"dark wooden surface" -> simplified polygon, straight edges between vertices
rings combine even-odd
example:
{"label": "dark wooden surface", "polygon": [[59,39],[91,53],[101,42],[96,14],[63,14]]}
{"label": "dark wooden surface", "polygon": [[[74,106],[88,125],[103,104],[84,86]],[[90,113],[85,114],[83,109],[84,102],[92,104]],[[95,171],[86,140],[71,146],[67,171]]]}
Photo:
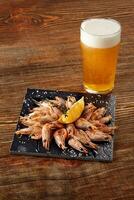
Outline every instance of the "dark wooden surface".
{"label": "dark wooden surface", "polygon": [[[0,200],[10,199],[10,200],[39,199],[44,200],[68,200],[72,199],[85,200],[129,200],[134,199],[134,24],[134,0],[111,0],[95,1],[87,0],[49,0],[1,0],[0,3]],[[22,103],[23,98],[27,87],[33,88],[50,89],[54,89],[78,91],[83,91],[82,83],[81,62],[79,39],[79,28],[82,20],[93,17],[108,17],[116,19],[121,22],[123,29],[120,56],[118,64],[115,88],[114,92],[117,96],[116,117],[116,124],[120,127],[115,138],[114,155],[114,159],[112,163],[87,162],[79,161],[70,161],[53,159],[19,156],[14,156],[9,154],[9,149]]]}

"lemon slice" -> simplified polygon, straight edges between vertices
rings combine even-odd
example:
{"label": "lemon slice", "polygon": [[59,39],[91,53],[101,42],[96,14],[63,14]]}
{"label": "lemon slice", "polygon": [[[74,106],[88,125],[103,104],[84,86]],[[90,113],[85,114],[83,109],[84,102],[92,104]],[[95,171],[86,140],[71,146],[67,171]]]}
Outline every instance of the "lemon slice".
{"label": "lemon slice", "polygon": [[71,107],[66,113],[67,114],[62,114],[58,121],[61,123],[62,123],[66,124],[71,123],[77,120],[81,115],[84,109],[84,97],[81,98],[81,99],[74,103]]}

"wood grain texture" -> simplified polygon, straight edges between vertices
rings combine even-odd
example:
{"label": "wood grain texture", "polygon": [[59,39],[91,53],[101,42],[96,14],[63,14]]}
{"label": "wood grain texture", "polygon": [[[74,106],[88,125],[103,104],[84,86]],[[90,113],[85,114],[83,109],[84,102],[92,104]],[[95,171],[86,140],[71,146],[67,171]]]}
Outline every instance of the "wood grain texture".
{"label": "wood grain texture", "polygon": [[[134,28],[133,24],[134,18],[134,0],[117,0],[109,1],[89,0],[29,0],[1,0],[0,3],[0,200],[22,200],[27,199],[44,200],[66,200],[70,199],[85,200],[130,200],[134,199],[134,102]],[[79,29],[81,20],[94,17],[109,17],[120,21],[123,27],[122,34],[121,50],[118,64],[115,88],[114,92],[117,97],[116,116],[116,124],[120,127],[116,134],[114,152],[114,161],[111,163],[101,163],[77,161],[69,161],[57,159],[53,159],[19,156],[14,156],[9,154],[9,149],[22,103],[23,98],[27,88],[55,89],[77,91],[83,91],[82,83],[81,58],[79,44]]]}

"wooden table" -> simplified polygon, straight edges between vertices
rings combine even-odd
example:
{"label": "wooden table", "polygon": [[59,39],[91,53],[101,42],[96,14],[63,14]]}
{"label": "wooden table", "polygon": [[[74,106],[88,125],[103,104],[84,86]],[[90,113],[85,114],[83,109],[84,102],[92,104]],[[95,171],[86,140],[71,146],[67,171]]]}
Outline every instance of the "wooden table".
{"label": "wooden table", "polygon": [[[96,0],[92,1],[84,0],[50,0],[23,0],[19,1],[11,0],[1,0],[0,3],[0,200],[25,200],[23,199],[46,200],[68,200],[73,199],[86,200],[127,200],[134,199],[134,24],[134,0],[127,1],[123,0],[103,1]],[[23,98],[27,88],[55,89],[77,91],[83,91],[82,83],[81,60],[79,41],[79,29],[81,20],[94,17],[108,17],[116,19],[120,21],[123,29],[120,55],[118,64],[115,88],[115,93],[117,98],[116,113],[116,124],[120,126],[115,139],[114,154],[114,159],[112,163],[105,163],[82,161],[69,161],[60,159],[19,156],[14,156],[9,154],[9,149],[22,103]]]}

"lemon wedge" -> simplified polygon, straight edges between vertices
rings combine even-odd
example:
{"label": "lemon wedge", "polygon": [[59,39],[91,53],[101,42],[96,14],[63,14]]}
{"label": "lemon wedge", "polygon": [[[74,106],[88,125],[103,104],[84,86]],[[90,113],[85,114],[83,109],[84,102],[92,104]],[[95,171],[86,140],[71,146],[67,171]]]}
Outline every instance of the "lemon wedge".
{"label": "lemon wedge", "polygon": [[68,123],[72,123],[78,119],[81,115],[84,109],[84,98],[83,96],[80,100],[76,101],[66,113],[67,114],[62,114],[58,121],[61,123],[68,124]]}

